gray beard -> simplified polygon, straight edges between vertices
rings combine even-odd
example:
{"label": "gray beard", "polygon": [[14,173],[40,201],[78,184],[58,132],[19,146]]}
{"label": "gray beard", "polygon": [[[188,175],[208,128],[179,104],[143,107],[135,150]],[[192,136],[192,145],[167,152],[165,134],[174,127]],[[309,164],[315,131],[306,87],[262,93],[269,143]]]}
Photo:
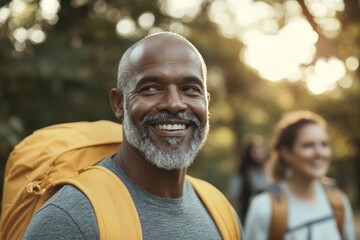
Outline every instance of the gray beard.
{"label": "gray beard", "polygon": [[[186,115],[182,113],[172,114],[165,112],[160,113],[154,116],[148,116],[143,119],[140,124],[140,129],[137,129],[129,116],[125,102],[124,107],[124,115],[123,124],[125,136],[128,142],[142,153],[147,161],[159,168],[165,169],[167,170],[180,169],[188,167],[192,164],[196,156],[205,142],[209,131],[209,125],[207,121],[205,128],[199,129],[200,123],[199,119],[192,115]],[[161,139],[169,145],[169,149],[164,150],[156,146],[149,136],[148,130],[150,126],[149,121],[158,120],[170,119],[168,118],[175,119],[189,120],[193,123],[190,127],[194,128],[190,143],[186,146],[182,145],[185,137],[162,137]]]}

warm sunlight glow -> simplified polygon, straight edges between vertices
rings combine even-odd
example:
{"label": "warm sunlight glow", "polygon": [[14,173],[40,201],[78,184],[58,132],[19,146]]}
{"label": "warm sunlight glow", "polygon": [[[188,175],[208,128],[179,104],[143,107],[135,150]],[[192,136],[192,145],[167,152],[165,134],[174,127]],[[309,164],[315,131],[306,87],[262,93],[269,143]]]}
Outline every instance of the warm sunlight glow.
{"label": "warm sunlight glow", "polygon": [[182,35],[186,35],[189,31],[187,27],[183,24],[180,22],[173,22],[169,25],[169,29],[170,31],[178,33]]}
{"label": "warm sunlight glow", "polygon": [[41,0],[40,3],[40,7],[42,8],[43,12],[46,12],[48,14],[56,14],[58,11],[60,7],[60,4],[58,0]]}
{"label": "warm sunlight glow", "polygon": [[76,7],[80,7],[88,3],[88,0],[72,0],[71,4]]}
{"label": "warm sunlight glow", "polygon": [[102,0],[99,0],[95,2],[93,6],[95,12],[98,13],[102,13],[106,12],[107,8],[107,4],[106,2]]}
{"label": "warm sunlight glow", "polygon": [[14,44],[14,47],[16,51],[20,52],[24,51],[26,47],[26,43],[24,42],[20,42],[16,41]]}
{"label": "warm sunlight glow", "polygon": [[285,15],[289,17],[300,16],[302,14],[302,10],[300,5],[299,4],[296,0],[292,0],[288,1],[285,1],[284,3],[285,11]]}
{"label": "warm sunlight glow", "polygon": [[196,16],[200,11],[202,2],[204,1],[200,0],[180,0],[182,1],[174,0],[169,0],[165,1],[159,1],[159,4],[162,11],[172,17],[177,18],[181,18],[184,20],[191,20],[196,17]]}
{"label": "warm sunlight glow", "polygon": [[343,78],[346,74],[346,70],[343,62],[336,58],[331,58],[328,60],[320,58],[315,64],[315,67],[311,69],[309,74],[306,79],[306,82],[309,89],[313,94],[320,94],[330,90],[334,89],[336,85],[336,82]]}
{"label": "warm sunlight glow", "polygon": [[26,29],[22,27],[20,28],[18,28],[13,31],[13,35],[15,39],[19,42],[25,42],[28,37],[28,33]]}
{"label": "warm sunlight glow", "polygon": [[51,24],[55,24],[58,20],[58,16],[57,13],[60,9],[60,4],[58,0],[41,0],[40,2],[41,12],[41,16],[45,19]]}
{"label": "warm sunlight glow", "polygon": [[339,12],[344,11],[345,5],[343,0],[307,0],[306,3],[311,13],[315,18],[315,20],[326,37],[331,38],[335,38],[339,33],[341,29],[341,25],[340,21],[336,17],[336,13]]}
{"label": "warm sunlight glow", "polygon": [[134,21],[130,18],[122,18],[116,25],[116,33],[121,36],[124,37],[129,37],[133,35],[136,29],[136,26]]}
{"label": "warm sunlight glow", "polygon": [[8,18],[10,14],[10,12],[9,8],[5,7],[1,8],[0,9],[0,24],[5,22]]}
{"label": "warm sunlight glow", "polygon": [[11,12],[15,15],[19,15],[24,11],[26,7],[26,3],[22,0],[13,0],[10,4]]}
{"label": "warm sunlight glow", "polygon": [[[262,78],[273,81],[287,80],[291,81],[306,80],[307,86],[313,94],[320,94],[336,87],[338,81],[344,78],[346,71],[344,63],[338,59],[333,58],[326,60],[322,59],[318,60],[314,59],[316,51],[316,44],[318,40],[318,35],[313,29],[304,16],[302,8],[298,1],[294,0],[281,1],[231,0],[213,0],[208,11],[209,19],[217,25],[220,32],[226,37],[239,39],[245,46],[239,54],[240,59],[248,65],[255,69]],[[338,13],[344,11],[345,4],[343,0],[305,0],[306,5],[313,16],[320,32],[328,38],[336,38],[341,30],[341,22],[337,19]],[[346,68],[354,72],[359,66],[359,59],[349,58],[346,62]],[[342,85],[349,86],[348,81],[344,81]],[[316,61],[316,65],[309,65]]]}
{"label": "warm sunlight glow", "polygon": [[249,109],[248,118],[251,123],[259,125],[263,125],[267,123],[269,121],[269,117],[267,112],[260,108],[251,108],[253,109]]}
{"label": "warm sunlight glow", "polygon": [[350,88],[352,85],[353,81],[353,77],[349,75],[346,75],[345,77],[338,81],[338,83],[341,87],[346,88]]}
{"label": "warm sunlight glow", "polygon": [[243,40],[246,46],[243,57],[244,62],[256,69],[263,78],[273,81],[278,81],[282,79],[292,78],[299,68],[301,64],[305,64],[310,62],[315,52],[315,44],[317,40],[317,34],[312,29],[308,22],[303,19],[298,19],[290,22],[276,34],[272,35],[265,34],[259,31],[254,30],[250,30],[244,33]]}
{"label": "warm sunlight glow", "polygon": [[45,32],[39,29],[30,29],[29,32],[29,38],[34,44],[38,44],[44,42],[46,38]]}
{"label": "warm sunlight glow", "polygon": [[[89,4],[93,6],[92,14],[106,16],[106,20],[116,23],[116,34],[121,37],[128,38],[136,38],[145,32],[152,33],[167,30],[187,36],[190,32],[190,26],[188,22],[195,19],[199,24],[203,19],[196,20],[203,7],[208,4],[207,13],[209,20],[217,27],[220,34],[227,38],[240,41],[241,50],[238,54],[241,61],[248,65],[264,79],[271,81],[304,81],[311,92],[315,94],[320,94],[334,89],[338,85],[346,89],[353,81],[348,79],[358,70],[360,63],[358,58],[353,56],[340,60],[336,58],[322,59],[316,59],[320,56],[328,56],[323,52],[336,55],[329,50],[325,40],[321,42],[321,48],[317,55],[316,48],[319,35],[326,38],[331,38],[329,42],[337,37],[342,29],[341,15],[345,8],[344,0],[304,0],[307,8],[312,16],[316,26],[315,32],[308,21],[298,0],[274,1],[240,0],[213,0],[209,1],[199,0],[159,0],[155,2],[163,14],[170,17],[164,22],[158,23],[154,13],[149,10],[137,13],[138,18],[134,20],[133,15],[125,10],[121,10],[104,0],[71,0],[71,5],[76,8]],[[0,26],[6,25],[9,30],[7,33],[16,50],[20,52],[25,50],[27,44],[40,44],[47,39],[45,24],[56,24],[59,18],[59,13],[61,6],[61,0],[41,0],[37,1],[29,0],[11,0],[8,4],[0,7]],[[81,39],[72,38],[72,43],[74,47],[81,45]],[[35,14],[33,18],[29,18],[30,14]],[[39,8],[34,8],[38,4]]]}
{"label": "warm sunlight glow", "polygon": [[357,70],[359,66],[359,62],[358,58],[354,57],[356,56],[352,56],[348,58],[347,58],[345,62],[346,66],[349,70],[353,71]]}
{"label": "warm sunlight glow", "polygon": [[147,30],[145,29],[150,29],[154,24],[155,21],[155,17],[153,13],[149,12],[144,12],[146,13],[141,14],[139,18],[138,19],[138,23],[141,28]]}
{"label": "warm sunlight glow", "polygon": [[343,0],[330,0],[332,1],[326,0],[305,0],[306,3],[312,15],[316,17],[325,17],[331,15],[333,11],[340,11],[338,12],[344,11],[345,5]]}
{"label": "warm sunlight glow", "polygon": [[[264,2],[260,1],[249,4],[249,1],[244,1],[244,3],[241,1],[228,0],[228,2],[234,6],[238,5],[238,9],[239,9],[236,19],[236,23],[240,26],[247,26],[256,22],[258,22],[262,20],[272,18],[274,15],[274,10],[271,6]],[[235,3],[238,2],[240,3]]]}

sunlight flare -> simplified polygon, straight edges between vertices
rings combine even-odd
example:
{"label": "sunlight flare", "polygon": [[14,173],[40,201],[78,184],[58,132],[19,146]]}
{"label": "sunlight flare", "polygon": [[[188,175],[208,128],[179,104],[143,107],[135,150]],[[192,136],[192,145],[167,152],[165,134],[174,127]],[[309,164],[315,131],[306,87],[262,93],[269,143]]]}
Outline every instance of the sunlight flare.
{"label": "sunlight flare", "polygon": [[337,81],[343,78],[346,74],[346,69],[344,63],[338,59],[333,57],[327,60],[322,58],[317,60],[314,67],[310,73],[306,78],[307,88],[314,94],[320,94],[335,88]]}
{"label": "sunlight flare", "polygon": [[318,36],[312,29],[308,22],[301,18],[292,21],[276,34],[270,35],[257,30],[249,30],[244,33],[243,40],[246,46],[244,53],[244,61],[249,65],[258,71],[263,78],[273,81],[277,81],[288,78],[292,78],[299,68],[301,64],[306,64],[310,63],[315,53],[315,46]]}

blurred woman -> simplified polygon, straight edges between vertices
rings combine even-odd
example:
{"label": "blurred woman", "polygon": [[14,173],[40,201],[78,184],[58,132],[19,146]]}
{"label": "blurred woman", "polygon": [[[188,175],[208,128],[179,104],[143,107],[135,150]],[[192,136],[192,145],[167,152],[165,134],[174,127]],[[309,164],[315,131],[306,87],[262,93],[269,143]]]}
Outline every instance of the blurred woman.
{"label": "blurred woman", "polygon": [[269,182],[269,175],[267,169],[267,165],[269,157],[269,150],[267,145],[262,137],[258,135],[253,135],[246,140],[243,157],[241,159],[241,163],[236,174],[232,178],[230,182],[229,190],[230,194],[230,199],[234,207],[237,211],[241,220],[244,221],[249,204],[251,196],[266,188]]}
{"label": "blurred woman", "polygon": [[[288,240],[292,239],[301,240],[305,239],[348,240],[355,240],[351,207],[347,197],[339,191],[338,197],[339,207],[334,212],[333,201],[329,200],[327,188],[322,182],[328,170],[331,159],[331,151],[328,138],[325,129],[326,125],[324,120],[318,115],[311,112],[300,111],[287,114],[278,123],[274,136],[272,157],[271,161],[274,180],[278,181],[277,190],[272,192],[277,198],[271,198],[270,191],[259,194],[252,200],[245,223],[247,239],[254,239],[259,240],[272,239],[274,232],[283,232],[276,238]],[[280,210],[275,209],[274,202],[283,199],[287,199]],[[343,218],[337,226],[338,216]]]}

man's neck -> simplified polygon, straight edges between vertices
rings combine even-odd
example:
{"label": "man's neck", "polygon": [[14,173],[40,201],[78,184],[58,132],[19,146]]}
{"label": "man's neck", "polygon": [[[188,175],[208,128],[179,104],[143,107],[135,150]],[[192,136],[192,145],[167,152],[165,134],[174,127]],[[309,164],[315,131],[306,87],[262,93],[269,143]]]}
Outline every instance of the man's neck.
{"label": "man's neck", "polygon": [[161,169],[153,165],[146,160],[140,152],[128,143],[124,142],[121,146],[120,150],[114,155],[113,160],[118,167],[131,179],[138,185],[150,193],[160,197],[169,198],[177,198],[183,196],[183,188],[184,180],[186,173],[187,169],[175,170],[169,170]]}

